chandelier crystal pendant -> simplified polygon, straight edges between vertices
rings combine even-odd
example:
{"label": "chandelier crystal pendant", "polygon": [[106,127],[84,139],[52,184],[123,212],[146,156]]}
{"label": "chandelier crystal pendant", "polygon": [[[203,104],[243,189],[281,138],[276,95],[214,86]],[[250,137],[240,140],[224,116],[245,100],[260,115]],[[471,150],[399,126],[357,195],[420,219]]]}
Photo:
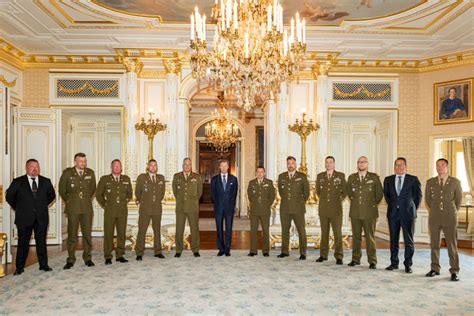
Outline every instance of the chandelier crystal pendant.
{"label": "chandelier crystal pendant", "polygon": [[233,121],[231,117],[232,115],[232,111],[228,112],[225,108],[223,98],[219,97],[219,107],[212,114],[213,120],[205,125],[205,139],[209,146],[214,147],[216,151],[221,153],[228,152],[229,148],[235,145],[235,144],[239,138],[239,129],[237,125]]}
{"label": "chandelier crystal pendant", "polygon": [[219,91],[225,91],[232,94],[237,98],[238,106],[248,111],[255,107],[257,98],[263,103],[273,94],[279,93],[281,83],[293,80],[300,69],[306,49],[306,22],[297,13],[291,20],[289,29],[285,28],[283,22],[283,9],[278,0],[216,0],[211,15],[212,19],[216,23],[215,28],[212,51],[207,51],[206,32],[206,24],[207,18],[205,14],[201,15],[197,6],[191,17],[191,64],[193,77],[202,80]]}

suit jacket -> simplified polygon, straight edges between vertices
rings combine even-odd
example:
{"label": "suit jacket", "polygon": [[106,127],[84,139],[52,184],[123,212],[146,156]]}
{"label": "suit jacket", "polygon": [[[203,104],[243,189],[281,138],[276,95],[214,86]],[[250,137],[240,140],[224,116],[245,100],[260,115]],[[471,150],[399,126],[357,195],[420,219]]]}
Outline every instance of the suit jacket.
{"label": "suit jacket", "polygon": [[257,179],[250,180],[247,191],[248,198],[250,202],[250,215],[263,216],[271,216],[271,207],[275,200],[276,194],[274,185],[272,180],[264,178],[260,186]]}
{"label": "suit jacket", "polygon": [[55,200],[56,196],[53,186],[49,178],[41,176],[37,176],[38,188],[35,199],[26,174],[13,180],[6,192],[6,200],[15,211],[15,225],[32,225],[36,218],[40,224],[47,224],[49,221],[48,206]]}
{"label": "suit jacket", "polygon": [[378,205],[383,198],[383,188],[379,177],[376,173],[368,172],[366,176],[361,182],[358,173],[354,173],[349,176],[347,183],[347,194],[351,201],[349,217],[353,219],[374,219],[378,218]]}
{"label": "suit jacket", "polygon": [[306,210],[306,202],[308,199],[310,194],[309,183],[307,177],[303,172],[296,171],[292,179],[289,178],[288,172],[284,172],[279,175],[278,180],[278,190],[281,198],[280,211],[281,213],[292,214],[305,214]]}
{"label": "suit jacket", "polygon": [[211,179],[211,198],[214,204],[214,212],[233,212],[235,208],[238,189],[238,182],[236,177],[228,173],[227,176],[227,181],[225,190],[224,191],[221,175],[220,173]]}
{"label": "suit jacket", "polygon": [[139,204],[139,212],[146,215],[162,215],[162,201],[165,195],[166,185],[164,176],[160,174],[156,174],[155,182],[154,184],[152,180],[148,172],[138,175],[136,182],[135,193],[136,199]]}
{"label": "suit jacket", "polygon": [[388,204],[387,217],[390,217],[398,209],[402,218],[417,218],[417,210],[422,198],[421,184],[418,177],[406,173],[405,177],[400,195],[397,195],[396,188],[397,175],[393,175],[389,176],[384,179],[384,194],[385,200]]}

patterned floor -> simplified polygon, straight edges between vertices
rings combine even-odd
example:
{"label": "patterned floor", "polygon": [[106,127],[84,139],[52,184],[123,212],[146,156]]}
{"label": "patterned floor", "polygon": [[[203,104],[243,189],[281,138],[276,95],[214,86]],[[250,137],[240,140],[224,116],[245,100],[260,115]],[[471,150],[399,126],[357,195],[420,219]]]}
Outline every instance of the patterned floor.
{"label": "patterned floor", "polygon": [[[64,315],[68,314],[151,315],[157,314],[188,315],[200,314],[211,315],[284,315],[288,314],[309,315],[474,315],[474,258],[461,254],[461,282],[449,282],[446,250],[442,250],[442,275],[431,279],[423,276],[429,269],[429,250],[417,250],[415,257],[414,274],[406,275],[403,270],[388,272],[383,269],[388,263],[388,250],[378,250],[379,265],[377,270],[369,270],[364,258],[360,267],[336,266],[333,258],[324,263],[314,263],[317,253],[312,250],[307,261],[298,261],[295,251],[290,258],[278,259],[273,252],[270,258],[259,256],[252,258],[246,256],[247,251],[234,251],[231,257],[215,257],[216,251],[202,251],[202,258],[193,258],[189,250],[179,259],[172,258],[172,253],[164,260],[157,259],[147,252],[143,262],[132,260],[126,264],[114,263],[110,266],[105,266],[99,252],[94,253],[95,267],[87,269],[80,260],[71,271],[61,270],[65,260],[65,253],[49,260],[54,272],[46,273],[38,270],[38,266],[29,267],[21,277],[10,275],[0,280],[0,314]],[[346,254],[345,264],[349,261],[349,253]]]}

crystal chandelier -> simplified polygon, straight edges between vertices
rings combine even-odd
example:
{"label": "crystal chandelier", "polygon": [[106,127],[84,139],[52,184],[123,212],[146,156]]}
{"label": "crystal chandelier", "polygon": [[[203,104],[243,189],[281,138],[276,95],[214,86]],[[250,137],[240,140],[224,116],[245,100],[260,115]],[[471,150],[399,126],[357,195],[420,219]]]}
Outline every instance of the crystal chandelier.
{"label": "crystal chandelier", "polygon": [[300,69],[306,48],[305,20],[301,19],[298,12],[292,20],[288,31],[283,24],[283,8],[277,0],[220,0],[216,0],[211,16],[216,24],[215,29],[212,52],[207,51],[206,32],[206,14],[201,15],[197,7],[191,16],[191,64],[193,77],[202,80],[219,91],[225,91],[237,96],[238,106],[249,112],[256,105],[256,96],[263,103],[273,94],[280,92],[281,83],[292,80]]}
{"label": "crystal chandelier", "polygon": [[218,108],[212,114],[213,120],[205,125],[205,139],[210,146],[214,147],[217,152],[223,153],[228,151],[230,147],[234,146],[239,136],[239,130],[237,125],[233,123],[231,118],[232,114],[232,111],[228,112],[225,108],[223,101],[223,93],[219,97],[219,103]]}

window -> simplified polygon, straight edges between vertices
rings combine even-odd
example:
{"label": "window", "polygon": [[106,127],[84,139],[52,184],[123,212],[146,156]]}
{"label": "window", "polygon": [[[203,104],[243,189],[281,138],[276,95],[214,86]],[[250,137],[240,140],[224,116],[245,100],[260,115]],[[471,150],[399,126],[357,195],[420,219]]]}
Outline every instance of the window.
{"label": "window", "polygon": [[469,192],[470,190],[468,181],[467,177],[467,173],[465,168],[464,153],[462,152],[457,152],[456,155],[456,171],[455,169],[456,174],[456,178],[458,178],[461,182],[461,184],[463,192]]}

